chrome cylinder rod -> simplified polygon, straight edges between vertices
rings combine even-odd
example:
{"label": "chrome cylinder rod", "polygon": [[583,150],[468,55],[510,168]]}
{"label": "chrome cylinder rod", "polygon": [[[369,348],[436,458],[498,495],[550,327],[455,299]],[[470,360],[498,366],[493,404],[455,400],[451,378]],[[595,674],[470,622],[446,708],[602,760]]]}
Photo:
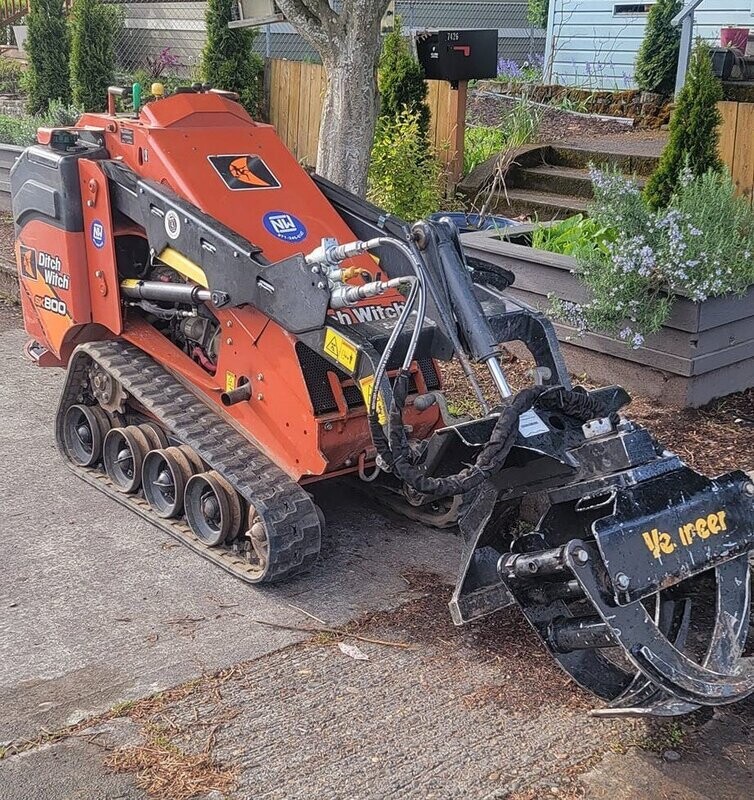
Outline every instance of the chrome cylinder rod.
{"label": "chrome cylinder rod", "polygon": [[498,391],[503,399],[513,396],[513,391],[508,382],[501,366],[496,356],[493,356],[485,362]]}

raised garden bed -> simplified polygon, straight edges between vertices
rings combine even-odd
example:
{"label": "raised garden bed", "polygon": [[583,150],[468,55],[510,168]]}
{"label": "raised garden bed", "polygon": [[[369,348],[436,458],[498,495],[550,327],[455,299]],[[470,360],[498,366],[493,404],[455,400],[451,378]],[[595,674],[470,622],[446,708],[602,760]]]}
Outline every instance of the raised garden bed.
{"label": "raised garden bed", "polygon": [[[635,350],[615,338],[590,333],[580,338],[574,329],[559,323],[555,325],[570,370],[577,374],[584,373],[599,384],[615,383],[662,402],[688,407],[699,407],[716,398],[754,386],[754,291],[754,286],[744,297],[722,296],[698,303],[679,296],[666,324],[658,333],[646,336],[645,346]],[[531,226],[520,226],[500,231],[486,231],[461,235],[464,249],[469,256],[482,259],[512,271],[517,278],[509,291],[515,297],[542,311],[549,307],[548,295],[580,304],[589,300],[587,290],[574,273],[577,261],[570,257],[532,249],[528,243]]]}

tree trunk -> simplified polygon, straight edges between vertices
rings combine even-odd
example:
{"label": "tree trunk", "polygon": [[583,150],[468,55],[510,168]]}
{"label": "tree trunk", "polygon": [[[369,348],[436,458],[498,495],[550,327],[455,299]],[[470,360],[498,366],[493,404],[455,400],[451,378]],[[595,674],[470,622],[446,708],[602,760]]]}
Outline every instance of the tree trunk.
{"label": "tree trunk", "polygon": [[319,53],[327,74],[327,86],[319,135],[317,171],[326,178],[361,196],[366,192],[368,169],[376,122],[378,99],[376,74],[381,44],[380,25],[389,0],[342,0],[339,12],[334,11],[326,0],[279,0],[278,4],[288,20],[294,24],[300,33]]}
{"label": "tree trunk", "polygon": [[322,175],[352,192],[363,196],[366,191],[370,155],[374,136],[378,100],[376,84],[376,73],[380,46],[367,48],[363,46],[350,52],[336,53],[334,59],[325,61],[328,78],[319,135],[317,170]]}

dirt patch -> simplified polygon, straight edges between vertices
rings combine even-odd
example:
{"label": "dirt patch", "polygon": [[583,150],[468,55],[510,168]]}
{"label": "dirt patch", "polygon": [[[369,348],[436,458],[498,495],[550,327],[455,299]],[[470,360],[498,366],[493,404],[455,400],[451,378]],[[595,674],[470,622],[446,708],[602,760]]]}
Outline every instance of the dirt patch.
{"label": "dirt patch", "polygon": [[233,770],[220,767],[212,757],[216,728],[211,729],[203,751],[196,753],[187,753],[172,742],[170,727],[152,723],[144,727],[146,739],[144,744],[117,749],[105,758],[105,766],[117,773],[135,773],[136,785],[157,800],[188,800],[214,791],[224,795],[236,786],[236,778]]}
{"label": "dirt patch", "polygon": [[514,712],[529,713],[543,703],[585,712],[595,704],[593,698],[574,684],[558,667],[517,608],[510,607],[481,620],[459,628],[453,625],[449,617],[447,603],[452,589],[430,573],[412,572],[405,575],[409,589],[419,595],[388,615],[382,614],[367,615],[356,621],[347,629],[361,632],[396,632],[404,639],[417,645],[437,647],[441,650],[443,659],[453,659],[459,671],[470,668],[470,662],[487,664],[506,677],[504,683],[484,684],[462,698],[469,708],[492,703]]}

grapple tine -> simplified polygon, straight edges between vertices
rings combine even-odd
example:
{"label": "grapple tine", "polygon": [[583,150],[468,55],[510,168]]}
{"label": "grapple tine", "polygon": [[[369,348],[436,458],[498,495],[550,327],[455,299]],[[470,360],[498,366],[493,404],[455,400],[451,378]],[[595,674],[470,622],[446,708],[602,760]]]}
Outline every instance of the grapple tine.
{"label": "grapple tine", "polygon": [[[573,540],[568,546],[568,561],[585,592],[624,650],[627,657],[644,675],[673,696],[692,704],[719,705],[738,701],[754,691],[754,662],[750,659],[736,659],[737,647],[725,646],[737,640],[742,620],[748,619],[749,594],[748,583],[748,553],[717,568],[738,577],[741,583],[735,586],[735,577],[720,590],[723,596],[731,595],[724,605],[719,606],[713,644],[718,658],[707,658],[704,665],[697,664],[675,647],[660,630],[640,601],[619,607],[607,593],[598,576],[598,553],[592,544]],[[592,556],[584,563],[575,554],[581,548],[587,548]],[[731,632],[728,636],[721,630],[727,626]],[[718,672],[722,667],[728,672]],[[711,670],[706,664],[716,667]]]}

